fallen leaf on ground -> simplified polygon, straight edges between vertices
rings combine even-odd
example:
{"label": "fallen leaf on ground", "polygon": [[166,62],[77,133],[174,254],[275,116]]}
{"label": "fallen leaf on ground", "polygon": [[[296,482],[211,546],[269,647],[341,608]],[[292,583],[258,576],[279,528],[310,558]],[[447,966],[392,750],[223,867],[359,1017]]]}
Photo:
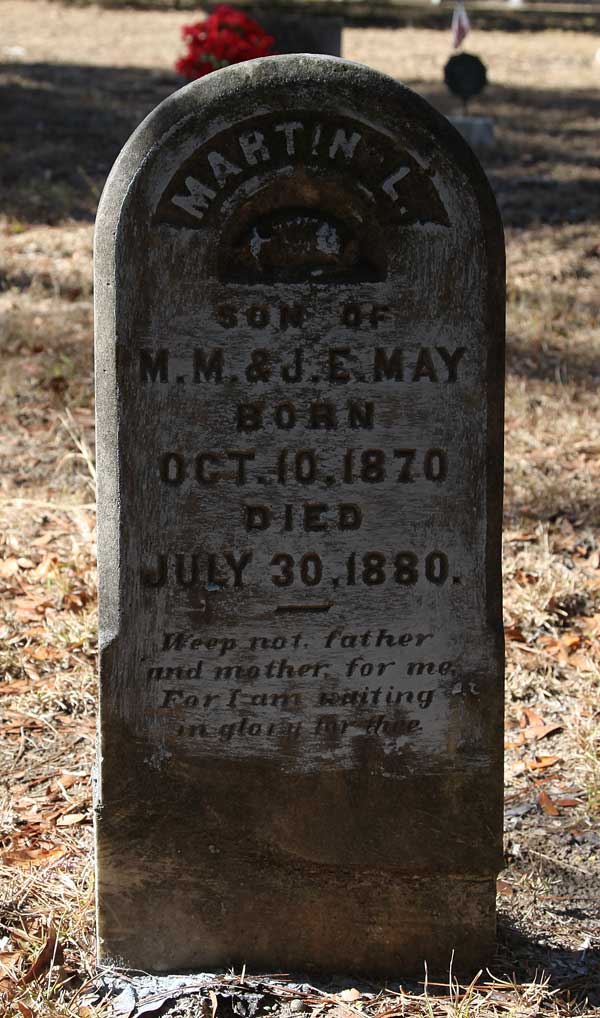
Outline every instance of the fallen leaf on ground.
{"label": "fallen leaf on ground", "polygon": [[525,643],[527,642],[526,636],[524,634],[522,628],[517,624],[505,627],[505,637],[509,640]]}
{"label": "fallen leaf on ground", "polygon": [[539,582],[539,576],[536,574],[528,572],[522,569],[517,569],[514,575],[514,579],[520,586],[529,585],[533,585]]}
{"label": "fallen leaf on ground", "polygon": [[338,994],[339,998],[347,1002],[351,1002],[356,1000],[361,997],[361,993],[355,988],[350,988],[342,991]]}
{"label": "fallen leaf on ground", "polygon": [[594,665],[593,661],[582,653],[577,652],[569,656],[569,665],[581,672],[590,672],[594,671]]}
{"label": "fallen leaf on ground", "polygon": [[498,879],[497,882],[497,893],[502,896],[510,897],[514,895],[514,890],[511,884],[506,881]]}
{"label": "fallen leaf on ground", "polygon": [[557,763],[562,763],[563,759],[558,756],[541,756],[531,760],[527,760],[525,763],[526,768],[530,770],[543,770],[549,768]]}
{"label": "fallen leaf on ground", "polygon": [[525,745],[525,737],[522,731],[518,735],[516,740],[504,742],[504,749],[509,750],[513,749],[520,748]]}
{"label": "fallen leaf on ground", "polygon": [[0,972],[5,975],[10,972],[12,972],[19,962],[22,957],[22,953],[19,951],[2,951],[0,954]]}
{"label": "fallen leaf on ground", "polygon": [[549,735],[562,730],[562,725],[555,723],[545,724],[542,717],[532,708],[525,708],[519,720],[521,730],[514,742],[507,744],[506,748],[516,748],[523,745],[527,742],[532,742],[541,740]]}
{"label": "fallen leaf on ground", "polygon": [[19,570],[18,561],[16,557],[11,557],[0,560],[0,577],[9,578],[18,574]]}
{"label": "fallen leaf on ground", "polygon": [[54,648],[42,646],[38,646],[29,650],[29,656],[35,660],[43,661],[44,660],[59,660],[63,655],[61,652]]}
{"label": "fallen leaf on ground", "polygon": [[52,607],[52,601],[41,598],[36,598],[32,596],[20,596],[13,599],[13,603],[15,612],[22,617],[28,619],[34,619],[45,614],[47,608]]}
{"label": "fallen leaf on ground", "polygon": [[[519,777],[528,772],[536,773],[548,769],[558,763],[563,763],[563,758],[556,756],[542,756],[534,759],[526,760],[522,759],[512,764],[507,764],[506,769],[507,775],[511,778]],[[520,735],[520,742],[511,744],[506,742],[506,748],[517,748],[526,744],[526,740],[522,732]]]}
{"label": "fallen leaf on ground", "polygon": [[58,796],[63,798],[64,794],[64,791],[80,781],[83,776],[84,775],[65,772],[60,774],[56,781],[49,785],[46,791],[46,796],[50,798]]}
{"label": "fallen leaf on ground", "polygon": [[57,938],[56,930],[51,926],[49,926],[47,940],[29,969],[22,978],[22,982],[26,984],[36,980],[47,971],[50,966],[54,964],[61,965],[64,959],[64,954],[62,946]]}
{"label": "fallen leaf on ground", "polygon": [[19,694],[28,690],[31,689],[31,681],[28,679],[16,679],[18,680],[0,682],[0,694],[11,695]]}
{"label": "fallen leaf on ground", "polygon": [[38,848],[27,848],[8,850],[0,853],[0,860],[4,865],[9,866],[13,865],[19,867],[33,865],[43,865],[59,859],[67,853],[67,849],[59,846],[48,849]]}
{"label": "fallen leaf on ground", "polygon": [[545,814],[553,816],[560,816],[559,811],[556,805],[551,798],[548,793],[543,790],[538,794],[537,800],[540,807]]}
{"label": "fallen leaf on ground", "polygon": [[550,724],[539,727],[533,726],[529,729],[525,730],[525,734],[527,741],[538,741],[552,734],[562,731],[562,725],[558,724]]}
{"label": "fallen leaf on ground", "polygon": [[556,805],[560,807],[570,808],[571,807],[575,807],[581,805],[581,801],[577,799],[573,798],[562,798],[556,800]]}
{"label": "fallen leaf on ground", "polygon": [[545,725],[541,716],[532,708],[524,708],[519,723],[521,728],[529,726],[535,726],[537,727]]}
{"label": "fallen leaf on ground", "polygon": [[89,602],[91,598],[89,593],[87,590],[77,589],[64,594],[63,599],[63,603],[64,607],[69,609],[74,612],[81,611]]}
{"label": "fallen leaf on ground", "polygon": [[71,826],[82,822],[87,819],[87,814],[78,813],[62,814],[56,821],[56,825],[59,827]]}

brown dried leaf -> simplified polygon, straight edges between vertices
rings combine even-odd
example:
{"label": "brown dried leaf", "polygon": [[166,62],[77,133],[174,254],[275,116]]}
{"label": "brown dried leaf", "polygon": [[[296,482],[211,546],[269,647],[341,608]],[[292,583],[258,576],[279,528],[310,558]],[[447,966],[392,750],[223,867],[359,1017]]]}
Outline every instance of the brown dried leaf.
{"label": "brown dried leaf", "polygon": [[525,734],[528,741],[538,741],[552,734],[562,731],[562,725],[558,724],[549,724],[541,727],[533,726],[529,729],[525,729]]}
{"label": "brown dried leaf", "polygon": [[597,613],[591,616],[583,617],[577,621],[585,629],[589,631],[591,635],[600,635],[600,613]]}
{"label": "brown dried leaf", "polygon": [[517,624],[510,625],[504,629],[506,639],[517,642],[526,643],[527,639],[523,632],[521,626]]}
{"label": "brown dried leaf", "polygon": [[26,679],[20,679],[9,682],[0,682],[0,694],[13,695],[18,694],[31,688],[31,682]]}
{"label": "brown dried leaf", "polygon": [[556,756],[545,756],[537,757],[533,760],[529,760],[525,762],[525,767],[529,770],[544,770],[552,766],[557,763],[563,763],[563,758]]}
{"label": "brown dried leaf", "polygon": [[62,814],[56,821],[56,825],[59,827],[71,826],[82,822],[87,819],[87,814],[77,813]]}
{"label": "brown dried leaf", "polygon": [[0,977],[0,1002],[4,999],[9,1000],[14,996],[17,986],[16,982],[7,977]]}
{"label": "brown dried leaf", "polygon": [[559,639],[556,637],[545,634],[541,634],[537,639],[537,643],[542,646],[547,653],[554,655],[558,655],[563,649]]}
{"label": "brown dried leaf", "polygon": [[37,538],[33,539],[30,543],[31,546],[36,547],[44,547],[57,538],[57,534],[51,531],[50,531]]}
{"label": "brown dried leaf", "polygon": [[522,745],[526,742],[536,742],[554,733],[562,730],[562,725],[554,723],[545,724],[541,716],[532,708],[525,708],[522,713],[519,722],[521,730],[516,742],[510,745],[509,748],[516,746]]}
{"label": "brown dried leaf", "polygon": [[528,572],[522,569],[517,569],[514,574],[514,578],[517,583],[522,586],[531,585],[536,585],[539,581],[539,576],[536,574]]}
{"label": "brown dried leaf", "polygon": [[45,614],[47,608],[52,607],[52,602],[47,599],[27,595],[14,598],[13,603],[15,612],[23,618],[30,619],[36,619]]}
{"label": "brown dried leaf", "polygon": [[81,611],[90,602],[90,595],[88,591],[84,589],[75,589],[77,590],[72,590],[63,596],[63,606],[69,610],[76,612]]}
{"label": "brown dried leaf", "polygon": [[498,879],[497,882],[497,894],[507,897],[512,897],[514,894],[514,890],[511,884],[504,880]]}
{"label": "brown dried leaf", "polygon": [[21,951],[2,951],[0,954],[0,971],[4,975],[6,975],[13,972],[16,967],[17,967],[23,956]]}
{"label": "brown dried leaf", "polygon": [[0,560],[0,577],[7,578],[17,575],[19,571],[19,567],[17,558],[13,556]]}
{"label": "brown dried leaf", "polygon": [[510,741],[505,741],[504,746],[505,750],[520,748],[524,745],[526,741],[524,732],[521,731],[517,736],[516,740]]}
{"label": "brown dried leaf", "polygon": [[58,660],[65,655],[55,648],[43,646],[40,646],[29,649],[28,653],[31,658],[41,661],[46,660]]}
{"label": "brown dried leaf", "polygon": [[535,710],[531,708],[525,708],[522,713],[520,720],[520,727],[524,728],[527,726],[543,726],[544,722],[541,716],[535,712]]}
{"label": "brown dried leaf", "polygon": [[37,580],[42,580],[46,578],[58,561],[58,556],[54,555],[51,555],[42,560],[35,568],[28,579],[33,578]]}
{"label": "brown dried leaf", "polygon": [[543,790],[539,792],[537,799],[538,804],[546,815],[559,816],[559,811],[552,799],[546,791]]}
{"label": "brown dried leaf", "polygon": [[64,797],[64,791],[68,789],[81,780],[82,775],[65,772],[60,774],[57,778],[46,790],[46,794],[47,798],[51,799],[60,797]]}
{"label": "brown dried leaf", "polygon": [[342,1000],[346,1002],[352,1002],[361,998],[361,993],[355,988],[350,988],[342,991],[337,995]]}
{"label": "brown dried leaf", "polygon": [[592,660],[583,653],[576,652],[576,653],[570,655],[568,662],[570,666],[582,672],[590,672],[594,670],[594,665]]}
{"label": "brown dried leaf", "polygon": [[48,929],[47,939],[30,968],[23,976],[21,981],[26,984],[36,980],[47,971],[50,966],[54,964],[61,965],[64,959],[64,954],[62,946],[58,941],[56,930],[50,925]]}
{"label": "brown dried leaf", "polygon": [[33,865],[43,865],[58,860],[67,853],[67,848],[57,846],[52,848],[25,848],[8,850],[0,853],[0,860],[4,865],[21,867]]}

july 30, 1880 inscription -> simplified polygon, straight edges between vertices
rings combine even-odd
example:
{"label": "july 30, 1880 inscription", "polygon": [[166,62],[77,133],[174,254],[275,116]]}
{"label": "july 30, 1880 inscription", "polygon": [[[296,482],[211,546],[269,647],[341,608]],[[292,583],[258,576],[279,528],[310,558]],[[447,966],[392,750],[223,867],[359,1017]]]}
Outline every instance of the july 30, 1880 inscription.
{"label": "july 30, 1880 inscription", "polygon": [[212,74],[171,96],[139,128],[118,160],[102,198],[96,241],[101,723],[96,802],[99,935],[102,958],[157,972],[247,965],[257,971],[324,970],[395,974],[446,969],[452,952],[463,969],[485,960],[493,946],[495,876],[501,864],[502,645],[500,563],[504,293],[502,230],[489,186],[470,151],[450,126],[419,97],[375,71],[329,57],[289,56],[254,61]]}

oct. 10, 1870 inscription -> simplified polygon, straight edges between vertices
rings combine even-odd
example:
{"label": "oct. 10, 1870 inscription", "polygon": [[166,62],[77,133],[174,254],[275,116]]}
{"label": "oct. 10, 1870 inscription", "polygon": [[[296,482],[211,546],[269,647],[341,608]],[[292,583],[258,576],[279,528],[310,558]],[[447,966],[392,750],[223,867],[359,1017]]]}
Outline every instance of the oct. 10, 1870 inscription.
{"label": "oct. 10, 1870 inscription", "polygon": [[322,970],[391,973],[445,970],[454,949],[457,967],[479,964],[493,947],[495,875],[501,864],[502,645],[500,567],[504,289],[502,229],[488,184],[470,151],[448,124],[413,93],[375,71],[331,58],[290,55],[256,61],[212,74],[169,98],[140,127],[118,159],[102,199],[96,238],[97,364],[101,663],[101,717],[96,809],[99,933],[102,958],[157,972],[247,965],[258,971]]}

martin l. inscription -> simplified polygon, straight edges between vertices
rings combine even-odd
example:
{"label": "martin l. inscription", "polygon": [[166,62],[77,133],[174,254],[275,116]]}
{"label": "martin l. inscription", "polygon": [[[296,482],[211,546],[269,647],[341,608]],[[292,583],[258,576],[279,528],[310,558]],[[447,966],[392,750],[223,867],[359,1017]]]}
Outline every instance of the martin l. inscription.
{"label": "martin l. inscription", "polygon": [[[326,57],[269,58],[210,76],[168,99],[137,132],[117,163],[103,199],[97,237],[99,546],[101,602],[101,734],[97,802],[99,924],[102,956],[156,972],[246,963],[267,970],[305,968],[390,973],[446,965],[456,947],[461,965],[479,964],[493,943],[493,889],[500,858],[502,651],[499,559],[502,447],[503,246],[497,213],[482,173],[457,135],[418,98],[375,72]],[[334,939],[324,934],[323,914],[337,927]],[[348,900],[347,881],[358,881],[355,901]],[[457,915],[449,886],[466,907]]]}

